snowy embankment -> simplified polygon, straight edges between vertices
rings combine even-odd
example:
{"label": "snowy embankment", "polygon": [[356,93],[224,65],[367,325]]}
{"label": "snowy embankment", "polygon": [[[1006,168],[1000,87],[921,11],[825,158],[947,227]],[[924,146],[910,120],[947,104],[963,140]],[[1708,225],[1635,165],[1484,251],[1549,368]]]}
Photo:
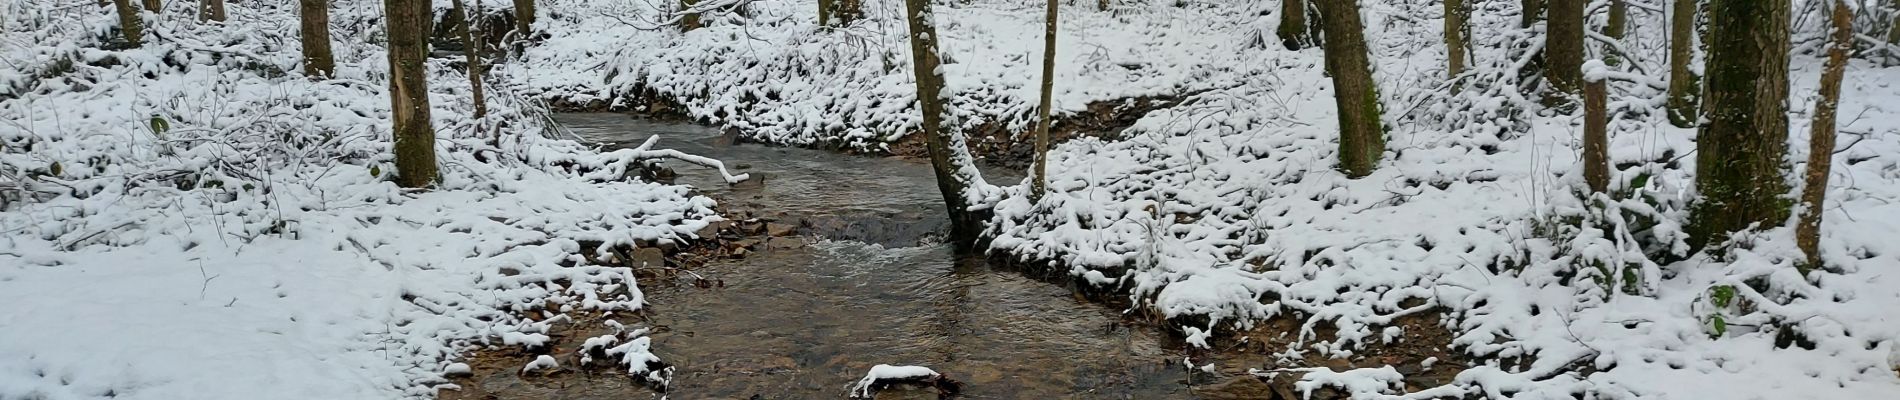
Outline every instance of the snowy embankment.
{"label": "snowy embankment", "polygon": [[434,191],[404,191],[387,179],[393,170],[379,2],[340,1],[333,12],[339,77],[316,82],[299,75],[295,2],[230,2],[230,23],[204,26],[191,17],[191,2],[168,2],[164,12],[148,16],[146,45],[136,49],[104,50],[117,35],[116,16],[88,1],[20,0],[5,18],[0,61],[0,197],[0,328],[0,398],[311,399],[431,397],[455,354],[476,346],[534,346],[549,339],[550,322],[531,321],[566,311],[629,311],[643,305],[631,268],[589,265],[581,255],[598,243],[608,246],[690,238],[694,231],[717,219],[713,201],[680,187],[621,179],[639,160],[632,150],[603,153],[555,134],[539,105],[517,100],[503,88],[489,94],[489,120],[472,121],[466,78],[454,67],[431,65],[430,86],[442,182]]}

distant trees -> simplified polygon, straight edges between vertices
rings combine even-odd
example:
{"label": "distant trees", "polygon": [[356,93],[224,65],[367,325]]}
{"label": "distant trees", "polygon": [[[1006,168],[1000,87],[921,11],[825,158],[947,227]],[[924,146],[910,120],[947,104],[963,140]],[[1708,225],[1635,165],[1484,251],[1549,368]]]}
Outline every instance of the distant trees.
{"label": "distant trees", "polygon": [[224,0],[200,0],[199,5],[199,19],[202,21],[226,21],[226,16],[225,4]]}
{"label": "distant trees", "polygon": [[1788,193],[1783,173],[1788,123],[1785,112],[1788,94],[1789,32],[1791,13],[1790,0],[1714,0],[1709,10],[1710,29],[1707,77],[1706,121],[1697,137],[1696,186],[1701,198],[1691,211],[1690,228],[1692,246],[1701,247],[1726,240],[1729,234],[1758,224],[1763,227],[1778,226],[1787,219],[1790,205],[1783,196]]}
{"label": "distant trees", "polygon": [[1443,0],[1444,14],[1443,35],[1447,52],[1447,78],[1454,81],[1451,90],[1454,95],[1461,89],[1461,84],[1454,82],[1465,70],[1467,59],[1467,39],[1466,35],[1468,11],[1463,0]]}
{"label": "distant trees", "polygon": [[1051,120],[1053,77],[1055,63],[1056,41],[1058,30],[1058,0],[1044,0],[1047,4],[1045,31],[1044,53],[1042,68],[1041,93],[1038,111],[1039,117],[1036,127],[1034,173],[1031,195],[1032,202],[1039,201],[1046,191],[1047,154],[1050,140],[1049,135]]}
{"label": "distant trees", "polygon": [[1546,63],[1544,71],[1546,80],[1554,91],[1573,96],[1580,93],[1581,85],[1581,65],[1583,61],[1585,32],[1584,27],[1584,7],[1588,0],[1548,0],[1547,9],[1546,33],[1544,52]]}
{"label": "distant trees", "polygon": [[515,34],[516,40],[527,40],[532,34],[532,27],[536,18],[536,5],[534,0],[513,0],[515,21],[516,21]]}
{"label": "distant trees", "polygon": [[1848,53],[1855,45],[1851,14],[1845,1],[1834,0],[1830,20],[1831,34],[1817,99],[1811,124],[1809,154],[1804,186],[1800,199],[1801,207],[1796,226],[1797,245],[1805,254],[1807,268],[1821,266],[1819,242],[1823,208],[1836,139],[1835,126],[1843,76],[1848,62]]}
{"label": "distant trees", "polygon": [[1319,3],[1322,31],[1325,36],[1323,43],[1326,70],[1332,78],[1340,128],[1339,167],[1348,177],[1357,178],[1369,175],[1376,167],[1386,146],[1376,87],[1372,79],[1358,0],[1327,0]]}
{"label": "distant trees", "polygon": [[143,28],[143,20],[138,7],[131,4],[130,0],[113,0],[115,12],[118,16],[122,35],[127,44],[131,47],[137,47],[142,46]]}
{"label": "distant trees", "polygon": [[[1620,41],[1625,35],[1627,27],[1627,0],[1611,0],[1609,8],[1607,22],[1604,31],[1604,36]],[[1607,51],[1605,57],[1606,63],[1610,65],[1620,65],[1621,59],[1615,51]]]}
{"label": "distant trees", "polygon": [[430,0],[384,0],[390,72],[390,90],[393,119],[394,150],[398,185],[410,188],[426,187],[434,183],[438,176],[426,76],[427,31],[432,15]]}
{"label": "distant trees", "polygon": [[1669,51],[1668,59],[1670,67],[1667,95],[1666,110],[1672,125],[1683,128],[1694,127],[1699,117],[1699,78],[1690,69],[1690,62],[1693,56],[1692,37],[1696,33],[1695,26],[1697,5],[1695,0],[1673,0],[1670,15]]}
{"label": "distant trees", "polygon": [[334,76],[334,54],[331,48],[329,25],[329,7],[328,0],[300,0],[300,36],[302,48],[304,75],[312,77],[326,78]]}
{"label": "distant trees", "polygon": [[844,26],[848,25],[862,17],[863,13],[862,6],[862,0],[819,0],[819,25],[825,27]]}
{"label": "distant trees", "polygon": [[476,40],[480,36],[475,34],[475,18],[471,18],[462,0],[452,0],[451,17],[457,18],[461,21],[457,32],[461,37],[463,43],[467,77],[471,86],[471,92],[474,108],[473,117],[477,119],[483,119],[486,115],[485,93],[483,88],[481,55],[484,45]]}
{"label": "distant trees", "polygon": [[940,38],[935,28],[929,0],[905,0],[905,16],[908,27],[915,79],[922,116],[922,129],[939,189],[944,197],[952,228],[951,236],[956,243],[965,244],[976,238],[985,219],[983,213],[972,210],[964,193],[976,184],[961,169],[975,167],[961,164],[973,161],[957,155],[968,151],[952,147],[964,145],[954,126],[945,126],[944,86],[938,42]]}
{"label": "distant trees", "polygon": [[1310,25],[1307,20],[1307,4],[1305,0],[1283,0],[1281,3],[1280,20],[1275,33],[1282,41],[1284,46],[1290,50],[1298,50],[1313,44]]}
{"label": "distant trees", "polygon": [[1546,0],[1520,0],[1522,10],[1520,26],[1526,28],[1535,26],[1535,23],[1541,20],[1544,12]]}

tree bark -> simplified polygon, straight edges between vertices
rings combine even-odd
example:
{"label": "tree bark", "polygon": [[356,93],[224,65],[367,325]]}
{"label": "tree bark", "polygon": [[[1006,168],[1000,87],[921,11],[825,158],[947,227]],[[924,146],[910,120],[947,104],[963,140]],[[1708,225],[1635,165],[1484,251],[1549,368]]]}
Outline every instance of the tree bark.
{"label": "tree bark", "polygon": [[334,76],[334,56],[331,46],[331,37],[329,27],[329,0],[300,0],[300,35],[304,60],[304,74],[310,77],[327,78]]}
{"label": "tree bark", "polygon": [[833,11],[833,19],[836,26],[847,26],[862,18],[864,14],[863,7],[863,0],[830,0],[835,2],[835,8]]}
{"label": "tree bark", "polygon": [[1835,0],[1831,18],[1831,41],[1820,82],[1819,93],[1812,120],[1809,156],[1796,231],[1798,247],[1805,253],[1807,260],[1805,268],[1814,268],[1822,265],[1819,243],[1825,194],[1828,184],[1835,144],[1837,111],[1848,53],[1855,46],[1851,15],[1844,1]]}
{"label": "tree bark", "polygon": [[961,246],[971,243],[980,233],[985,217],[982,212],[969,209],[970,204],[964,195],[975,183],[974,177],[965,175],[963,170],[974,171],[962,138],[954,124],[946,124],[944,81],[940,68],[938,38],[928,0],[904,0],[915,77],[922,116],[922,128],[940,192],[944,197],[951,223],[951,235],[953,242]]}
{"label": "tree bark", "polygon": [[1707,122],[1697,136],[1697,164],[1696,185],[1701,198],[1690,214],[1691,245],[1700,248],[1726,240],[1729,234],[1757,224],[1762,228],[1778,226],[1786,221],[1790,205],[1782,196],[1788,193],[1783,173],[1788,123],[1785,113],[1788,91],[1790,0],[1715,0],[1710,9],[1710,50],[1707,77]]}
{"label": "tree bark", "polygon": [[476,18],[470,18],[462,0],[452,0],[452,16],[461,20],[458,30],[463,42],[467,77],[471,87],[471,94],[474,107],[473,116],[477,120],[485,118],[487,110],[482,75],[481,50],[484,46],[477,42],[473,26]]}
{"label": "tree bark", "polygon": [[427,35],[426,29],[432,14],[430,0],[384,0],[388,41],[388,64],[390,68],[390,89],[393,123],[394,148],[399,185],[409,188],[420,188],[437,182],[438,176],[426,77]]}
{"label": "tree bark", "polygon": [[1340,168],[1348,177],[1357,178],[1369,175],[1377,166],[1385,147],[1384,131],[1381,120],[1377,91],[1370,72],[1369,59],[1357,0],[1327,0],[1319,3],[1322,29],[1325,36],[1323,44],[1326,68],[1333,82],[1340,129]]}
{"label": "tree bark", "polygon": [[1034,180],[1032,184],[1032,202],[1038,202],[1046,192],[1047,174],[1047,155],[1050,142],[1050,134],[1053,79],[1058,28],[1058,0],[1045,0],[1047,4],[1045,31],[1045,39],[1038,121],[1035,140],[1036,156],[1034,167]]}
{"label": "tree bark", "polygon": [[1451,89],[1452,93],[1456,94],[1461,90],[1462,84],[1456,81],[1465,70],[1468,56],[1465,34],[1467,10],[1462,0],[1444,0],[1444,38],[1447,51],[1447,79],[1454,80]]}
{"label": "tree bark", "polygon": [[225,21],[226,17],[225,4],[224,0],[200,0],[199,9],[199,17],[201,21]]}
{"label": "tree bark", "polygon": [[[1608,19],[1605,29],[1604,35],[1609,38],[1616,39],[1619,44],[1624,37],[1627,29],[1627,0],[1611,0],[1608,12]],[[1612,66],[1621,65],[1621,59],[1617,52],[1611,51],[1606,51],[1604,57],[1607,64]]]}
{"label": "tree bark", "polygon": [[1891,66],[1896,65],[1894,61],[1900,61],[1900,0],[1889,0],[1888,5],[1888,11],[1890,14],[1890,22],[1887,40],[1889,46],[1887,52],[1889,62],[1882,65]]}
{"label": "tree bark", "polygon": [[1699,117],[1699,78],[1690,68],[1690,63],[1693,56],[1692,38],[1695,32],[1696,10],[1696,0],[1674,0],[1671,13],[1669,55],[1670,70],[1666,108],[1669,119],[1674,127],[1687,128],[1695,126]]}
{"label": "tree bark", "polygon": [[1600,76],[1594,76],[1585,79],[1584,96],[1585,124],[1581,159],[1584,165],[1584,176],[1587,184],[1592,193],[1607,193],[1609,189],[1610,167],[1607,147],[1608,143],[1607,87],[1605,80]]}
{"label": "tree bark", "polygon": [[115,11],[118,15],[122,34],[124,39],[130,47],[142,47],[143,27],[143,21],[139,7],[132,4],[130,0],[113,0]]}
{"label": "tree bark", "polygon": [[160,0],[141,0],[143,10],[150,11],[156,13],[162,12],[162,5]]}
{"label": "tree bark", "polygon": [[1282,0],[1280,9],[1281,17],[1276,32],[1286,48],[1290,50],[1297,50],[1312,45],[1311,34],[1307,18],[1307,9],[1305,0]]}
{"label": "tree bark", "polygon": [[[679,28],[681,32],[689,32],[697,29],[701,26],[700,15],[697,13],[686,13],[681,16],[679,23]],[[680,12],[684,13],[687,10],[691,9],[697,0],[680,0]]]}
{"label": "tree bark", "polygon": [[1545,4],[1547,0],[1521,0],[1522,10],[1520,26],[1524,28],[1528,28],[1535,26],[1536,22],[1542,20],[1545,9]]}
{"label": "tree bark", "polygon": [[830,27],[832,9],[834,8],[833,3],[837,0],[817,0],[818,12],[818,23],[820,27]]}
{"label": "tree bark", "polygon": [[533,33],[532,28],[536,18],[536,5],[534,0],[513,0],[516,24],[516,41],[528,40]]}
{"label": "tree bark", "polygon": [[1545,80],[1558,92],[1570,95],[1578,95],[1581,88],[1581,67],[1584,51],[1583,41],[1585,36],[1584,25],[1584,6],[1588,0],[1550,0],[1547,9],[1548,16],[1545,49]]}

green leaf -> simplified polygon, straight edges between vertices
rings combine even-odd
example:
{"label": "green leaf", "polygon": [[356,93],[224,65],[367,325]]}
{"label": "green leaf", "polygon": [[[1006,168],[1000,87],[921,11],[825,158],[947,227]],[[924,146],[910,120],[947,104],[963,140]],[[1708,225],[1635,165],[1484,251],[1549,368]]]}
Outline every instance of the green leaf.
{"label": "green leaf", "polygon": [[169,124],[167,120],[162,117],[154,114],[149,121],[150,128],[157,136],[163,136],[169,129]]}
{"label": "green leaf", "polygon": [[1714,314],[1711,319],[1711,327],[1713,328],[1714,336],[1719,337],[1724,335],[1726,331],[1726,322],[1724,317],[1720,314]]}
{"label": "green leaf", "polygon": [[370,174],[373,178],[380,177],[381,171],[380,167],[373,165],[369,171]]}
{"label": "green leaf", "polygon": [[1726,285],[1717,286],[1712,289],[1711,299],[1711,303],[1718,307],[1728,307],[1736,293],[1734,288]]}

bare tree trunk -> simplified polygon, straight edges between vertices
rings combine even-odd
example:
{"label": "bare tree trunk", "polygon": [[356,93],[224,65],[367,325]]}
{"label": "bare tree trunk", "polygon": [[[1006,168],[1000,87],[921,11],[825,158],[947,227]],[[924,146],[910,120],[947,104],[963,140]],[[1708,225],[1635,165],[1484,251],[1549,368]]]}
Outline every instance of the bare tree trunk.
{"label": "bare tree trunk", "polygon": [[199,6],[199,17],[201,21],[225,21],[226,17],[225,4],[224,0],[200,0]]}
{"label": "bare tree trunk", "polygon": [[1036,156],[1034,168],[1034,180],[1032,184],[1032,202],[1040,201],[1046,191],[1047,174],[1047,155],[1050,142],[1050,134],[1053,79],[1058,28],[1058,0],[1046,0],[1047,4],[1044,51],[1038,124],[1036,130]]}
{"label": "bare tree trunk", "polygon": [[1542,20],[1542,16],[1545,11],[1545,4],[1547,0],[1521,0],[1523,13],[1521,16],[1520,27],[1527,28],[1534,26],[1538,21]]}
{"label": "bare tree trunk", "polygon": [[1546,61],[1545,70],[1546,81],[1558,92],[1571,95],[1579,95],[1581,87],[1581,67],[1584,51],[1584,6],[1587,0],[1550,0],[1547,9],[1548,14],[1546,40],[1544,51]]}
{"label": "bare tree trunk", "polygon": [[1670,70],[1668,90],[1667,113],[1672,125],[1682,128],[1694,127],[1699,117],[1699,79],[1690,68],[1690,62],[1693,56],[1692,37],[1695,33],[1696,9],[1696,0],[1674,0],[1671,14],[1669,56]]}
{"label": "bare tree trunk", "polygon": [[[1607,193],[1610,175],[1610,167],[1607,147],[1608,141],[1607,89],[1605,79],[1597,74],[1590,74],[1586,79],[1584,90],[1585,123],[1581,161],[1584,165],[1584,174],[1586,182],[1592,193]],[[1601,65],[1593,65],[1592,68],[1607,68]]]}
{"label": "bare tree trunk", "polygon": [[329,27],[329,0],[300,0],[301,25],[300,30],[305,75],[312,77],[326,78],[334,76],[334,56],[331,47],[331,37]]}
{"label": "bare tree trunk", "polygon": [[1447,50],[1447,79],[1455,80],[1450,89],[1454,95],[1461,90],[1462,84],[1456,81],[1466,68],[1467,54],[1465,33],[1467,10],[1462,0],[1444,0],[1444,38]]}
{"label": "bare tree trunk", "polygon": [[1851,15],[1844,1],[1835,0],[1831,17],[1832,35],[1820,83],[1819,93],[1811,126],[1810,152],[1805,177],[1805,183],[1800,200],[1802,205],[1797,224],[1797,244],[1807,257],[1806,268],[1814,268],[1822,265],[1819,243],[1825,194],[1828,183],[1836,139],[1836,114],[1841,92],[1841,84],[1847,64],[1848,53],[1855,46]]}
{"label": "bare tree trunk", "polygon": [[[1608,19],[1605,29],[1604,35],[1612,39],[1616,39],[1619,44],[1625,36],[1627,23],[1627,0],[1612,0],[1608,12]],[[1621,60],[1616,51],[1606,51],[1604,57],[1607,64],[1614,66],[1621,64]]]}
{"label": "bare tree trunk", "polygon": [[516,41],[528,40],[532,35],[532,27],[536,18],[536,7],[535,0],[513,0],[516,25]]}
{"label": "bare tree trunk", "polygon": [[862,18],[864,14],[863,7],[863,0],[829,0],[835,2],[835,9],[832,11],[836,26],[847,26]]}
{"label": "bare tree trunk", "polygon": [[1777,226],[1785,222],[1791,205],[1782,197],[1788,193],[1783,171],[1788,122],[1785,114],[1788,92],[1789,32],[1791,9],[1790,0],[1715,0],[1710,9],[1710,52],[1708,56],[1706,123],[1697,136],[1696,187],[1702,198],[1692,210],[1690,223],[1691,243],[1696,249],[1727,240],[1728,234],[1758,225],[1763,228]]}
{"label": "bare tree trunk", "polygon": [[140,9],[132,4],[130,0],[112,0],[119,18],[121,31],[125,40],[130,47],[142,47],[143,29],[143,22]]}
{"label": "bare tree trunk", "polygon": [[1333,82],[1340,129],[1340,169],[1352,178],[1363,177],[1373,172],[1382,156],[1385,146],[1384,130],[1381,120],[1377,91],[1370,72],[1369,57],[1360,16],[1358,0],[1327,0],[1319,3],[1322,29],[1325,36],[1323,45],[1327,70]]}
{"label": "bare tree trunk", "polygon": [[818,12],[818,23],[820,27],[827,27],[831,26],[831,19],[832,9],[834,8],[833,3],[837,0],[817,0]]}
{"label": "bare tree trunk", "polygon": [[[679,28],[681,32],[689,32],[697,29],[701,26],[700,15],[697,13],[687,13],[681,16],[679,23]],[[692,8],[698,0],[680,0],[680,11],[683,12]]]}
{"label": "bare tree trunk", "polygon": [[1276,32],[1286,48],[1290,50],[1297,50],[1312,45],[1311,34],[1306,17],[1307,11],[1305,0],[1282,0],[1280,9],[1281,17]]}
{"label": "bare tree trunk", "polygon": [[485,102],[482,74],[482,66],[480,53],[483,46],[477,42],[473,26],[475,19],[469,17],[462,0],[452,0],[452,16],[461,20],[459,31],[463,43],[467,77],[471,87],[472,100],[474,104],[473,117],[478,120],[485,118],[487,110]]}
{"label": "bare tree trunk", "polygon": [[986,218],[982,212],[969,209],[970,203],[964,195],[981,178],[969,175],[974,173],[974,167],[955,124],[946,124],[944,83],[940,68],[939,37],[936,31],[928,0],[904,0],[915,77],[923,120],[921,125],[940,192],[944,197],[952,227],[951,238],[962,247],[976,239]]}
{"label": "bare tree trunk", "polygon": [[390,89],[393,120],[394,148],[399,185],[409,188],[420,188],[437,182],[438,176],[426,77],[427,35],[426,28],[432,13],[429,0],[384,0],[388,41],[388,63],[390,67]]}
{"label": "bare tree trunk", "polygon": [[1888,10],[1890,14],[1890,24],[1887,38],[1888,48],[1887,53],[1889,61],[1882,65],[1891,66],[1896,65],[1893,61],[1900,61],[1900,0],[1888,0]]}
{"label": "bare tree trunk", "polygon": [[143,10],[149,11],[157,13],[162,11],[162,5],[160,0],[141,0]]}

